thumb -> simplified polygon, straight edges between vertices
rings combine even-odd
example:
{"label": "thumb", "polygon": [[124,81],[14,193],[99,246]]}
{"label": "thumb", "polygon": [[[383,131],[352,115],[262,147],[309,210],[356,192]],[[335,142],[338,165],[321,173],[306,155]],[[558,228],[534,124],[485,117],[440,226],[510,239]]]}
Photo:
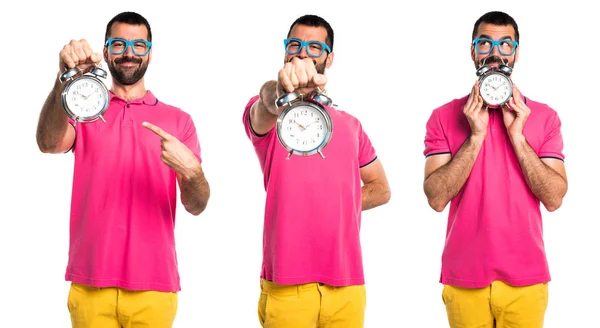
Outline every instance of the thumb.
{"label": "thumb", "polygon": [[313,78],[313,83],[319,86],[323,86],[327,83],[327,79],[325,75],[321,74],[316,74]]}
{"label": "thumb", "polygon": [[94,63],[98,63],[102,60],[102,56],[98,53],[93,53],[90,57],[91,61]]}

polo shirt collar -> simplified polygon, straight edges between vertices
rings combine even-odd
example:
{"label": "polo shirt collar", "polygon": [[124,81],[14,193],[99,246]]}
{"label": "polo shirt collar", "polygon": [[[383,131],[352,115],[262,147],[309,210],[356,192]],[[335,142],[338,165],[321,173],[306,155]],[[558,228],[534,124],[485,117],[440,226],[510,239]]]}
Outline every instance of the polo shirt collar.
{"label": "polo shirt collar", "polygon": [[[145,95],[143,97],[135,99],[129,102],[131,104],[143,104],[147,105],[154,106],[158,104],[158,100],[153,94],[150,90],[147,90]],[[124,99],[115,94],[111,91],[109,92],[110,96],[110,102],[114,99],[118,99],[123,101],[126,102]]]}

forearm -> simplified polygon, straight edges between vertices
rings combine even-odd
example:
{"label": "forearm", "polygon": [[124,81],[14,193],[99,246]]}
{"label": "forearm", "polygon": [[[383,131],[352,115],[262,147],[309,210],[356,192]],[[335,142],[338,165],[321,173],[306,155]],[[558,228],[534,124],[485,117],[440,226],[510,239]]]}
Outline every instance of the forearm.
{"label": "forearm", "polygon": [[527,183],[532,192],[544,205],[550,211],[555,210],[561,206],[563,198],[567,191],[567,183],[565,179],[541,160],[528,143],[523,134],[515,137],[511,137],[511,141]]}
{"label": "forearm", "polygon": [[436,211],[441,212],[446,206],[458,193],[468,178],[482,146],[485,136],[470,136],[462,145],[452,160],[432,173],[424,182],[424,190],[430,205]]}
{"label": "forearm", "polygon": [[252,108],[250,112],[250,118],[252,127],[257,134],[265,134],[273,128],[277,120],[277,110],[275,103],[277,96],[277,81],[268,81],[262,86],[259,94],[260,98],[259,99]]}
{"label": "forearm", "polygon": [[386,184],[375,182],[369,182],[371,183],[364,184],[361,189],[362,203],[362,211],[368,210],[387,203],[391,197],[391,193],[388,185]]}
{"label": "forearm", "polygon": [[181,186],[181,201],[187,211],[194,215],[198,215],[204,211],[207,205],[210,194],[210,188],[200,165],[199,163],[198,166],[190,170],[184,174],[178,174]]}
{"label": "forearm", "polygon": [[57,79],[53,88],[45,102],[40,113],[37,129],[36,138],[39,149],[45,153],[54,152],[60,147],[69,126],[67,115],[62,108],[61,99],[61,94],[63,87],[61,83]]}

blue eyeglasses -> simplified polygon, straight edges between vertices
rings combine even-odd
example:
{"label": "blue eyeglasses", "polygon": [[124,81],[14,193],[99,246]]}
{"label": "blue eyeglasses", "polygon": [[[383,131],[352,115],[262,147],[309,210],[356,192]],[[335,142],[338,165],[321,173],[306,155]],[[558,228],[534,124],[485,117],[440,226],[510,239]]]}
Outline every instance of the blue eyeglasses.
{"label": "blue eyeglasses", "polygon": [[320,57],[326,51],[331,54],[331,48],[326,44],[322,42],[316,41],[309,41],[305,42],[298,39],[293,38],[289,38],[284,40],[284,45],[286,53],[292,55],[297,54],[302,51],[303,46],[306,50],[306,53],[311,57]]}
{"label": "blue eyeglasses", "polygon": [[513,40],[508,39],[502,40],[493,40],[486,38],[475,38],[472,43],[475,47],[475,51],[479,54],[487,54],[491,52],[495,46],[496,46],[501,55],[508,56],[513,55],[518,45],[518,42]]}
{"label": "blue eyeglasses", "polygon": [[152,45],[151,41],[143,40],[134,40],[130,41],[120,38],[111,38],[106,41],[106,45],[108,49],[111,54],[116,55],[122,54],[126,51],[128,47],[131,47],[133,53],[138,56],[146,56],[150,50]]}

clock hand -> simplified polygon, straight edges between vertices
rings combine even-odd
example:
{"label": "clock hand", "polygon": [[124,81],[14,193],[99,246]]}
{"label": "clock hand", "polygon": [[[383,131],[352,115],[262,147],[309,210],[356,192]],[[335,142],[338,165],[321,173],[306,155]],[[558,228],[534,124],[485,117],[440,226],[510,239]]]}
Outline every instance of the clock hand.
{"label": "clock hand", "polygon": [[311,125],[318,122],[318,120],[316,120],[308,124],[305,128],[307,128]]}
{"label": "clock hand", "polygon": [[301,127],[303,131],[304,130],[307,128],[305,127],[297,122],[297,121],[294,120],[294,123]]}
{"label": "clock hand", "polygon": [[86,96],[84,96],[82,95],[86,101],[92,94],[93,94],[99,90],[95,90],[93,91],[89,94]]}

